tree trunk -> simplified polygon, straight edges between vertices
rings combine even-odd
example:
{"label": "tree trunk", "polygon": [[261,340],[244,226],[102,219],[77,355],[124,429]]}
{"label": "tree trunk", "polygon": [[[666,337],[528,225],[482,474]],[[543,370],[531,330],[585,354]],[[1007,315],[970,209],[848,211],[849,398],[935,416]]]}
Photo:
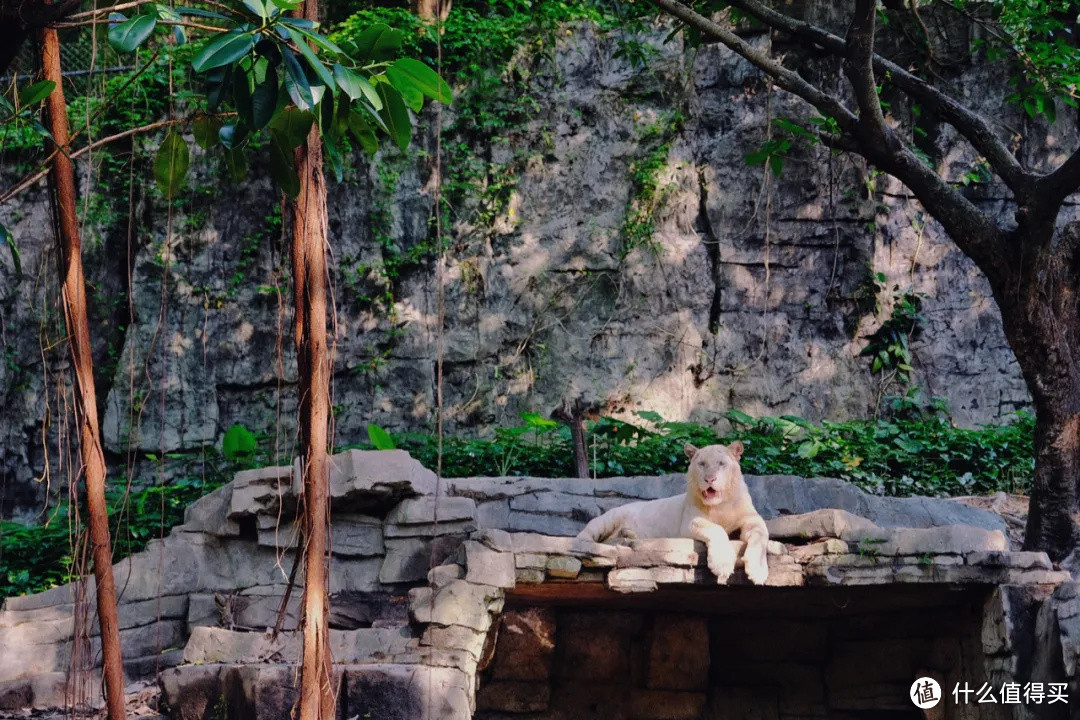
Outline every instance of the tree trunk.
{"label": "tree trunk", "polygon": [[62,82],[59,40],[55,29],[43,29],[41,33],[42,61],[44,77],[57,85],[46,101],[49,128],[57,147],[64,150],[53,157],[50,175],[54,205],[62,299],[75,379],[75,409],[89,514],[88,523],[96,587],[97,610],[102,644],[104,688],[109,720],[122,720],[125,716],[124,682],[119,634],[117,603],[105,493],[106,469],[100,437],[83,272],[76,206],[76,195],[73,165],[67,154],[70,141],[68,120]]}
{"label": "tree trunk", "polygon": [[1073,551],[1080,539],[1076,518],[1080,469],[1080,224],[1074,223],[1064,227],[1052,238],[1039,242],[1017,237],[1011,245],[1018,252],[1013,266],[1019,269],[1010,279],[998,283],[994,293],[1002,312],[1004,329],[1032,395],[1036,415],[1034,484],[1032,490],[1024,545],[1026,549],[1044,550],[1056,561]]}
{"label": "tree trunk", "polygon": [[[300,180],[300,191],[293,209],[293,255],[297,354],[299,375],[300,437],[303,454],[303,487],[304,589],[302,603],[303,647],[299,709],[299,720],[331,720],[334,715],[335,697],[328,631],[329,602],[327,553],[329,396],[330,373],[327,344],[326,257],[328,216],[321,139],[317,128],[313,127],[305,144],[296,151],[297,170]],[[302,16],[318,23],[319,10],[317,0],[305,0]]]}

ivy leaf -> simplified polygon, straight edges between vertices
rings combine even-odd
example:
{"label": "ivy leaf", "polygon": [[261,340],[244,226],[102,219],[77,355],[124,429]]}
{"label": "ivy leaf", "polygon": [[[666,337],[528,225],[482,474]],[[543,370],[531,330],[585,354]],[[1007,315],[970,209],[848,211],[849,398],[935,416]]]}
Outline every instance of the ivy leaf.
{"label": "ivy leaf", "polygon": [[412,126],[409,114],[400,94],[386,83],[380,83],[377,89],[383,104],[383,108],[379,114],[384,121],[391,137],[402,151],[406,151],[411,139]]}
{"label": "ivy leaf", "polygon": [[446,104],[451,103],[452,95],[449,85],[433,70],[423,63],[413,58],[403,58],[396,61],[386,69],[387,76],[393,83],[394,75],[405,78],[425,95],[433,100]]}
{"label": "ivy leaf", "polygon": [[21,106],[34,105],[48,97],[55,88],[56,82],[49,80],[44,80],[27,86],[22,89],[19,94],[19,102]]}
{"label": "ivy leaf", "polygon": [[181,136],[175,132],[169,132],[164,138],[155,158],[153,172],[159,187],[168,198],[172,198],[178,189],[183,185],[189,165],[189,148]]}
{"label": "ivy leaf", "polygon": [[388,432],[382,428],[374,424],[368,424],[367,429],[370,442],[377,450],[387,450],[396,449],[396,445]]}
{"label": "ivy leaf", "polygon": [[232,30],[209,40],[196,55],[192,62],[192,66],[197,72],[201,72],[231,64],[248,54],[254,47],[256,41],[253,33],[237,30]]}
{"label": "ivy leaf", "polygon": [[131,19],[117,25],[111,26],[108,32],[108,40],[115,49],[122,52],[132,52],[151,35],[157,23],[157,19],[151,15],[137,15]]}

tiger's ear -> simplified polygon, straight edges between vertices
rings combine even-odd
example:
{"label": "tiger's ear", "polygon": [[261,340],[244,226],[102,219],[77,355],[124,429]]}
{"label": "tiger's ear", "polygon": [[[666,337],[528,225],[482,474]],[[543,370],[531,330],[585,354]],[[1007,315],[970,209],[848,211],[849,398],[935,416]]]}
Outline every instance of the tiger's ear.
{"label": "tiger's ear", "polygon": [[740,441],[735,441],[727,446],[727,450],[735,460],[737,463],[741,458],[744,451],[744,444]]}
{"label": "tiger's ear", "polygon": [[688,459],[692,460],[697,452],[698,452],[698,448],[687,442],[684,446],[684,451]]}

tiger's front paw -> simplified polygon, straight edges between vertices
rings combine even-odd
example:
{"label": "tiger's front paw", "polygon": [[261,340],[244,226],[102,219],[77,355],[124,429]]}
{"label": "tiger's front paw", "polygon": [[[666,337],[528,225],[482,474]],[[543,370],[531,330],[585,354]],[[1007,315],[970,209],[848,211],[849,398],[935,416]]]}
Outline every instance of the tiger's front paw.
{"label": "tiger's front paw", "polygon": [[732,574],[734,570],[736,559],[734,549],[730,543],[724,543],[722,544],[710,544],[707,557],[707,564],[709,569],[717,578],[718,584],[725,584]]}
{"label": "tiger's front paw", "polygon": [[768,566],[765,548],[749,548],[744,558],[744,568],[748,578],[754,585],[762,585],[766,582],[768,575]]}

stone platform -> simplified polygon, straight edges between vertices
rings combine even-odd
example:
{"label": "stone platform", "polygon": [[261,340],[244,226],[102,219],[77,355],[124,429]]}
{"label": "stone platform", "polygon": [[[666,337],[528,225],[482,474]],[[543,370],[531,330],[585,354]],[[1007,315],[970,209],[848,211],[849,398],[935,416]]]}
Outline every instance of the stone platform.
{"label": "stone platform", "polygon": [[[906,710],[895,697],[914,671],[939,672],[944,682],[962,665],[968,677],[1001,682],[1060,676],[1075,691],[1080,628],[1080,593],[1068,572],[1054,568],[1044,554],[1011,551],[998,516],[943,499],[874,497],[836,480],[748,477],[754,500],[770,526],[769,579],[765,586],[751,586],[740,568],[724,586],[704,567],[704,545],[688,539],[641,540],[619,547],[568,538],[600,511],[633,500],[680,493],[684,476],[599,479],[473,478],[445,480],[437,503],[434,476],[401,451],[349,452],[334,457],[331,481],[331,625],[341,718],[576,718],[589,701],[614,718],[755,716],[809,718]],[[294,552],[297,485],[292,467],[248,471],[189,507],[184,525],[117,566],[122,641],[129,680],[158,675],[170,714],[178,720],[205,720],[224,711],[229,717],[286,718],[295,698],[299,589],[285,606],[285,633],[271,640]],[[5,601],[0,620],[0,709],[58,706],[72,701],[69,667],[78,662],[91,689],[98,648],[92,617],[92,582]],[[717,673],[730,659],[716,652],[733,632],[743,640],[731,645],[784,676],[785,712],[773,711],[743,682],[729,692]],[[576,679],[591,663],[603,668],[599,694],[593,698]],[[855,688],[850,673],[868,666],[878,667],[877,680],[866,693]],[[961,717],[1029,717],[996,708]],[[825,671],[810,682],[805,667],[817,653]],[[691,640],[665,651],[667,629]],[[898,658],[885,664],[876,658],[875,643]],[[696,678],[687,688],[670,678],[681,673]],[[81,699],[91,706],[100,699],[85,691]]]}

